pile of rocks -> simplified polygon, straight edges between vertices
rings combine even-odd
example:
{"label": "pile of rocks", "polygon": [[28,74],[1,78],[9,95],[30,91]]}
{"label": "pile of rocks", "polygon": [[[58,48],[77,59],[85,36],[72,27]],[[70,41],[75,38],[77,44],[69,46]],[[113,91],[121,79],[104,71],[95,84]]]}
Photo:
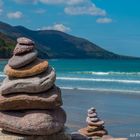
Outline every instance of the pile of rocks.
{"label": "pile of rocks", "polygon": [[[61,108],[62,104],[61,91],[55,84],[56,75],[54,70],[48,63],[48,61],[37,58],[37,52],[35,49],[35,43],[31,40],[27,38],[22,37],[17,39],[17,44],[14,50],[12,58],[8,62],[8,63],[5,67],[4,71],[7,76],[4,80],[0,88],[0,128],[1,128],[0,132],[1,138],[6,138],[12,140],[30,139],[37,140],[37,139],[42,140],[68,140],[71,138],[64,131],[64,125],[66,121],[66,115],[65,111]],[[19,134],[21,135],[14,135]]]}
{"label": "pile of rocks", "polygon": [[86,121],[88,126],[85,128],[80,129],[79,132],[80,134],[86,136],[90,138],[97,138],[95,137],[99,138],[98,137],[100,138],[104,136],[105,135],[107,135],[107,132],[104,127],[104,121],[100,120],[98,116],[97,117],[96,109],[94,108],[90,108],[88,111],[88,112],[87,116],[88,114]]}

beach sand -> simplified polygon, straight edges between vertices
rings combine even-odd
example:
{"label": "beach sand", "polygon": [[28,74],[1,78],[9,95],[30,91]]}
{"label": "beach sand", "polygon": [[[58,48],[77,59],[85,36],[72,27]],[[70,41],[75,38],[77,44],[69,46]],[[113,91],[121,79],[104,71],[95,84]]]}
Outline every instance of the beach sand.
{"label": "beach sand", "polygon": [[105,121],[105,126],[108,130],[109,134],[115,137],[126,137],[130,139],[131,140],[140,140],[140,95],[127,94],[115,92],[92,91],[87,91],[79,90],[73,89],[75,90],[67,90],[63,89],[62,92],[64,107],[67,113],[68,118],[67,125],[69,127],[69,131],[73,132],[74,131],[78,130],[78,129],[86,126],[86,121],[85,123],[87,113],[87,109],[93,106],[97,109],[98,114],[101,119]]}

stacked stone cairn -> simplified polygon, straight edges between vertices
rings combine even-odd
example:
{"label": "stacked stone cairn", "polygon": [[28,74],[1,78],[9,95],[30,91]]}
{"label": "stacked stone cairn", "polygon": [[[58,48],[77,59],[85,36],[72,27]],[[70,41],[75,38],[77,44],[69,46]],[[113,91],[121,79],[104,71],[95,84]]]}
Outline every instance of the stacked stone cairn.
{"label": "stacked stone cairn", "polygon": [[101,138],[105,135],[107,135],[107,130],[105,130],[104,125],[104,121],[100,120],[100,119],[97,114],[96,111],[97,110],[93,107],[89,109],[88,112],[86,121],[88,126],[85,128],[80,129],[79,132],[80,134],[89,138],[97,139],[95,138]]}
{"label": "stacked stone cairn", "polygon": [[37,56],[38,52],[35,48],[35,42],[29,39],[24,37],[17,38],[17,44],[13,52],[13,56],[8,62],[8,63],[5,67],[4,72],[6,76],[0,88],[0,129],[1,127],[0,134],[0,140],[21,140],[25,139],[32,140],[68,140],[71,138],[64,131],[64,125],[66,121],[66,115],[65,111],[61,108],[62,104],[61,91],[55,84],[56,75],[54,70],[48,63],[48,61],[40,59]]}

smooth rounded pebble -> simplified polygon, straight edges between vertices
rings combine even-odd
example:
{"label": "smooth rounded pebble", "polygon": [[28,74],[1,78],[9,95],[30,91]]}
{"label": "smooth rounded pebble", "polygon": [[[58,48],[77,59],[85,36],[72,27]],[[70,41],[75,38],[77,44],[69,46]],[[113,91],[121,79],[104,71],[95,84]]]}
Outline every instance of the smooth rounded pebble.
{"label": "smooth rounded pebble", "polygon": [[54,110],[36,110],[18,111],[8,111],[0,112],[0,128],[1,128],[6,131],[20,134],[31,135],[51,135],[60,131],[64,128],[64,125],[66,121],[66,114],[64,110],[60,108],[58,108]]}
{"label": "smooth rounded pebble", "polygon": [[89,132],[98,131],[104,129],[104,126],[87,126],[87,131]]}
{"label": "smooth rounded pebble", "polygon": [[97,113],[91,113],[93,114],[88,114],[88,117],[92,118],[93,116],[93,118],[96,117],[97,117]]}
{"label": "smooth rounded pebble", "polygon": [[90,132],[87,131],[87,128],[83,128],[79,130],[80,134],[90,137],[97,136],[101,137],[107,134],[107,131],[103,129],[103,130],[96,131]]}
{"label": "smooth rounded pebble", "polygon": [[113,137],[109,135],[104,135],[106,136],[103,136],[101,140],[129,140],[126,138],[113,138]]}
{"label": "smooth rounded pebble", "polygon": [[38,52],[35,50],[26,54],[23,54],[19,56],[17,55],[13,55],[12,58],[9,59],[8,64],[10,67],[15,68],[15,69],[20,68],[30,63],[36,59],[37,57]]}
{"label": "smooth rounded pebble", "polygon": [[96,112],[90,109],[88,110],[88,114],[92,114]]}
{"label": "smooth rounded pebble", "polygon": [[102,120],[95,122],[90,121],[92,120],[87,120],[88,125],[95,126],[100,126],[104,125],[104,121],[100,121]]}
{"label": "smooth rounded pebble", "polygon": [[34,45],[35,43],[35,42],[28,38],[24,37],[19,37],[18,39],[17,37],[17,41],[19,44],[30,45]]}
{"label": "smooth rounded pebble", "polygon": [[87,117],[86,121],[89,122],[95,122],[99,121],[99,118],[93,118]]}
{"label": "smooth rounded pebble", "polygon": [[15,93],[38,93],[46,91],[49,89],[53,86],[56,79],[56,75],[54,70],[50,65],[47,70],[44,72],[40,74],[33,77],[21,78],[10,78],[7,76],[4,80],[1,86],[0,87],[0,93],[3,95]]}
{"label": "smooth rounded pebble", "polygon": [[45,71],[46,69],[47,71],[48,65],[48,61],[40,59],[36,58],[38,59],[36,59],[31,63],[28,65],[27,65],[24,67],[18,69],[14,69],[8,65],[5,66],[4,73],[10,77],[23,78],[32,76],[37,75]]}
{"label": "smooth rounded pebble", "polygon": [[34,45],[22,45],[18,43],[15,48],[13,52],[14,55],[19,55],[27,53],[33,50],[35,47]]}
{"label": "smooth rounded pebble", "polygon": [[16,110],[39,109],[54,109],[59,107],[62,106],[63,102],[62,104],[61,92],[60,88],[59,88],[55,86],[54,87],[47,91],[40,93],[32,94],[22,93],[12,94],[5,96],[0,95],[0,109],[1,111]]}
{"label": "smooth rounded pebble", "polygon": [[95,112],[97,110],[93,107],[92,107],[88,110],[91,110]]}

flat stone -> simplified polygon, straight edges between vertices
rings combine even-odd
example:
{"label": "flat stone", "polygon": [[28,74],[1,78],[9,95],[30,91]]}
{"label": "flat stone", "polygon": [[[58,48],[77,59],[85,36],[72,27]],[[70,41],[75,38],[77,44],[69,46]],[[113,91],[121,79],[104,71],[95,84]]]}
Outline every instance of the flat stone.
{"label": "flat stone", "polygon": [[51,135],[63,130],[64,129],[64,125],[66,121],[66,115],[63,109],[59,108],[58,108],[54,110],[36,110],[18,111],[8,111],[0,112],[0,128],[1,128],[6,131],[15,133],[19,134],[32,135]]}
{"label": "flat stone", "polygon": [[93,136],[90,140],[101,140],[101,137],[97,136]]}
{"label": "flat stone", "polygon": [[89,120],[87,120],[88,125],[93,126],[100,126],[104,125],[104,121],[100,120],[96,122],[92,122]]}
{"label": "flat stone", "polygon": [[88,114],[91,114],[96,113],[94,111],[90,110],[88,110]]}
{"label": "flat stone", "polygon": [[13,55],[11,59],[9,59],[8,64],[10,67],[15,68],[15,69],[20,68],[30,63],[36,59],[37,57],[38,52],[35,50],[26,54],[23,54],[19,56],[17,55]]}
{"label": "flat stone", "polygon": [[104,126],[87,126],[87,131],[89,132],[98,131],[104,129]]}
{"label": "flat stone", "polygon": [[96,113],[96,109],[93,107],[89,109],[88,109],[87,113],[88,111],[88,114]]}
{"label": "flat stone", "polygon": [[107,140],[113,138],[113,137],[109,135],[106,135],[102,137],[102,139]]}
{"label": "flat stone", "polygon": [[101,137],[107,134],[107,131],[105,130],[101,130],[92,132],[88,132],[87,129],[88,128],[83,128],[79,130],[79,133],[86,136],[90,137],[97,136]]}
{"label": "flat stone", "polygon": [[0,140],[71,140],[71,136],[65,132],[61,131],[63,132],[56,133],[52,135],[47,135],[49,136],[45,135],[47,136],[33,136],[23,135],[15,134],[0,130]]}
{"label": "flat stone", "polygon": [[92,113],[90,114],[89,112],[88,117],[92,118],[97,117],[97,113]]}
{"label": "flat stone", "polygon": [[61,94],[61,90],[58,87],[54,86],[54,87],[47,91],[42,93],[30,94],[22,93],[18,94],[12,94],[5,96],[0,95],[0,109],[1,111],[16,110],[33,109],[54,109],[60,107],[62,104]]}
{"label": "flat stone", "polygon": [[56,75],[54,70],[50,65],[47,70],[43,73],[41,73],[41,74],[34,77],[20,78],[10,78],[7,76],[3,81],[2,85],[0,87],[0,93],[3,95],[15,93],[38,93],[46,91],[51,88],[54,84],[56,77]]}
{"label": "flat stone", "polygon": [[95,122],[99,121],[99,118],[93,118],[87,117],[86,121],[89,122]]}
{"label": "flat stone", "polygon": [[17,41],[19,44],[30,45],[34,45],[35,43],[35,42],[28,38],[24,37],[19,37],[18,39],[17,37]]}
{"label": "flat stone", "polygon": [[48,61],[40,59],[36,58],[38,59],[36,59],[31,63],[28,65],[27,65],[24,67],[18,69],[14,69],[8,65],[5,66],[4,73],[10,77],[14,77],[19,78],[29,77],[32,76],[37,75],[45,71],[46,69],[47,71],[48,65]]}
{"label": "flat stone", "polygon": [[22,45],[18,43],[15,48],[13,52],[14,55],[19,55],[24,54],[30,52],[34,49],[35,49],[35,46],[31,44],[32,45]]}
{"label": "flat stone", "polygon": [[126,138],[113,138],[113,137],[109,135],[104,135],[106,136],[103,136],[101,140],[129,140]]}

